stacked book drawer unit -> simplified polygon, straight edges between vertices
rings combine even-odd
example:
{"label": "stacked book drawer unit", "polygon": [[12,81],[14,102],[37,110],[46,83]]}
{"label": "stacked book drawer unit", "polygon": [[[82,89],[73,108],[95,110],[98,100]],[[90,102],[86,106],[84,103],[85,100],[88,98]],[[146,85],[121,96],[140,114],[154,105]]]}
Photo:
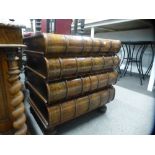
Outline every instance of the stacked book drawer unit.
{"label": "stacked book drawer unit", "polygon": [[46,33],[42,34],[38,34],[24,39],[24,41],[27,46],[25,52],[27,56],[27,63],[25,67],[26,82],[26,86],[30,92],[30,103],[33,114],[40,126],[46,131],[55,127],[65,122],[78,117],[93,110],[105,107],[105,103],[106,104],[114,99],[115,94],[115,90],[112,85],[116,83],[118,74],[115,69],[119,64],[120,61],[118,56],[115,55],[119,50],[121,46],[121,42],[118,40],[113,40],[94,38],[80,36],[62,35]]}

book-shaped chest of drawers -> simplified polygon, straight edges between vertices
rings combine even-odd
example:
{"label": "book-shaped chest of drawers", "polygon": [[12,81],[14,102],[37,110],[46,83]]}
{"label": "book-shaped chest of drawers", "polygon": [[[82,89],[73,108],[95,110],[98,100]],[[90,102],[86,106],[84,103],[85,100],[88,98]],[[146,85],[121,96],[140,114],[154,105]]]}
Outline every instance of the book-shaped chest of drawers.
{"label": "book-shaped chest of drawers", "polygon": [[93,110],[103,107],[106,104],[114,99],[115,94],[115,90],[112,85],[116,83],[118,74],[115,69],[119,64],[120,61],[118,56],[116,54],[119,50],[121,46],[121,42],[118,40],[113,40],[94,38],[86,37],[82,36],[60,35],[56,34],[45,33],[41,34],[38,34],[24,39],[24,41],[27,46],[25,52],[27,56],[27,63],[25,67],[26,82],[25,83],[30,92],[30,103],[33,114],[40,126],[46,130],[51,129],[63,123],[78,117]]}

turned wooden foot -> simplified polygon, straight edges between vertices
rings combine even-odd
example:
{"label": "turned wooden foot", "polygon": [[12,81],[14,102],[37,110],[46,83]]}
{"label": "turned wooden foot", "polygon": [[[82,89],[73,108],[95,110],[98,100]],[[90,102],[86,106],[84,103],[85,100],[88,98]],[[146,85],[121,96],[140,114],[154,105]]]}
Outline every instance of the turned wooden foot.
{"label": "turned wooden foot", "polygon": [[98,108],[98,111],[102,113],[105,113],[107,110],[107,106],[105,105],[101,106],[103,107]]}
{"label": "turned wooden foot", "polygon": [[52,128],[50,129],[46,130],[48,131],[44,131],[44,134],[49,135],[56,135],[57,133],[57,132],[56,128]]}

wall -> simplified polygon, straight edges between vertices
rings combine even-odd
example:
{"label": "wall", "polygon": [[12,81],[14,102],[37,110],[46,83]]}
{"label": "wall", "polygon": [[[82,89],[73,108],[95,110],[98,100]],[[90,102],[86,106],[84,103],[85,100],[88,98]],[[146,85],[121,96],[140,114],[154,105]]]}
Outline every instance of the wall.
{"label": "wall", "polygon": [[[118,39],[122,41],[154,41],[155,39],[154,30],[150,28],[150,29],[131,30],[127,31],[119,31],[113,32],[97,33],[96,32],[95,37],[99,38],[114,39]],[[145,72],[150,63],[151,59],[151,49],[148,47],[144,55],[143,60],[143,66],[144,72]],[[137,68],[135,64],[133,64],[133,68],[132,71],[137,73],[138,72]],[[123,69],[125,64],[124,62],[121,66],[121,69]],[[119,53],[119,56],[121,56],[121,50]],[[130,67],[130,65],[128,69],[129,71]]]}
{"label": "wall", "polygon": [[55,33],[58,34],[71,34],[71,29],[72,19],[56,19],[55,22]]}

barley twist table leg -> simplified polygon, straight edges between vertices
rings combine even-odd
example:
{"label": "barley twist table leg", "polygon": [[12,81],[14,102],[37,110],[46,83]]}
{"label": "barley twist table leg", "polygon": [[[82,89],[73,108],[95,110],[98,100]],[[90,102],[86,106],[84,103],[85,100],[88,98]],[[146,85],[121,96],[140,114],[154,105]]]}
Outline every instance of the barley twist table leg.
{"label": "barley twist table leg", "polygon": [[19,81],[19,77],[20,71],[18,65],[18,57],[11,53],[12,54],[8,54],[8,65],[9,73],[8,71],[9,76],[8,80],[10,88],[9,91],[11,98],[11,105],[13,109],[12,113],[13,119],[13,126],[16,131],[15,132],[16,135],[23,135],[27,133],[27,129],[26,120],[25,111],[23,102],[24,98],[23,92],[21,91],[22,87],[22,84],[20,80]]}

